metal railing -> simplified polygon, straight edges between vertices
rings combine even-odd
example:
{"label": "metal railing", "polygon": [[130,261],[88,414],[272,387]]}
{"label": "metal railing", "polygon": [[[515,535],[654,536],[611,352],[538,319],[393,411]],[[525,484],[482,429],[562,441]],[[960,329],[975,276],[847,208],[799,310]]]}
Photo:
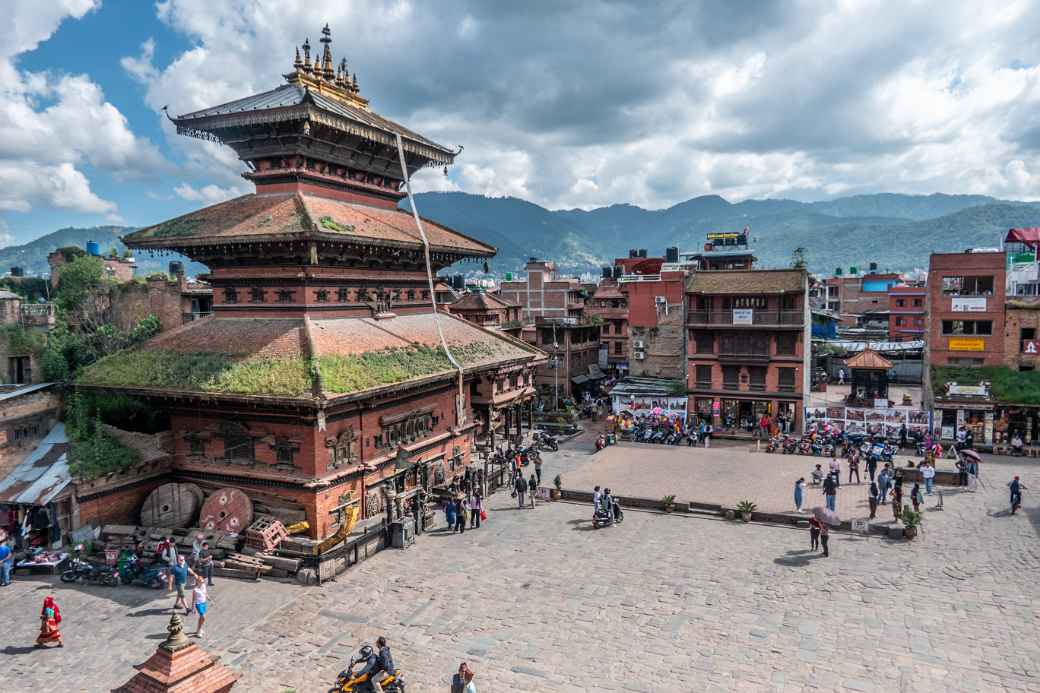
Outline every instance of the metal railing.
{"label": "metal railing", "polygon": [[748,312],[737,310],[707,311],[696,310],[688,312],[688,324],[697,325],[759,325],[766,326],[779,325],[798,326],[804,324],[804,313],[800,311],[781,311],[751,310],[748,318]]}
{"label": "metal railing", "polygon": [[212,315],[212,312],[189,312],[185,313],[182,313],[182,319],[184,323],[189,322],[206,317]]}

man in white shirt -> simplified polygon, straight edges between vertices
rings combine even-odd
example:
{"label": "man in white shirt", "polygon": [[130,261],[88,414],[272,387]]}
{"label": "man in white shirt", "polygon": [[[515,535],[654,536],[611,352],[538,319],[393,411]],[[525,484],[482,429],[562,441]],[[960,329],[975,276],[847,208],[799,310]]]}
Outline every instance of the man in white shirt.
{"label": "man in white shirt", "polygon": [[925,461],[921,467],[921,473],[925,483],[926,492],[928,495],[932,495],[935,473],[935,469],[929,462]]}

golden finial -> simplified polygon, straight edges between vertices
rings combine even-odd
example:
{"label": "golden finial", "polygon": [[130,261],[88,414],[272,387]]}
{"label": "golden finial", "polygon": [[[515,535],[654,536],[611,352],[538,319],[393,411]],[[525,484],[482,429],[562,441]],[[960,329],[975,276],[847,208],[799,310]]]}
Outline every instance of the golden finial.
{"label": "golden finial", "polygon": [[354,93],[359,93],[359,89],[357,77],[355,71],[352,78],[351,91]]}
{"label": "golden finial", "polygon": [[333,70],[333,63],[330,46],[331,42],[331,31],[327,22],[321,31],[322,35],[320,42],[324,44],[324,49],[319,69],[317,70],[325,79],[332,80],[334,75]]}
{"label": "golden finial", "polygon": [[170,622],[167,628],[169,634],[164,642],[159,646],[170,651],[176,651],[190,644],[190,642],[183,632],[183,622],[179,614],[174,614],[171,618]]}
{"label": "golden finial", "polygon": [[302,46],[304,53],[305,58],[303,67],[305,71],[310,71],[311,67],[310,50],[309,38],[307,38]]}
{"label": "golden finial", "polygon": [[298,45],[295,49],[295,58],[293,64],[297,70],[302,66],[302,62]]}

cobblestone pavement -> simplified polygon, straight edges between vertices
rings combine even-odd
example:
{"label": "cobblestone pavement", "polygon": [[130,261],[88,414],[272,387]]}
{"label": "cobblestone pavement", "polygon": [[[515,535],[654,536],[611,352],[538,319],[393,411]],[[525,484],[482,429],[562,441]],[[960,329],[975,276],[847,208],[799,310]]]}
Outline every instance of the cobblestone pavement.
{"label": "cobblestone pavement", "polygon": [[[205,647],[244,674],[237,691],[324,691],[356,643],[386,634],[413,692],[447,691],[448,677],[462,659],[472,663],[481,693],[564,691],[1040,691],[1040,550],[1038,546],[1040,468],[993,462],[979,492],[950,495],[944,512],[928,512],[922,535],[913,543],[834,534],[830,559],[808,553],[808,533],[793,529],[630,511],[621,527],[593,531],[588,506],[553,502],[520,511],[506,494],[494,496],[487,526],[461,535],[430,533],[406,551],[385,551],[319,589],[284,584],[218,581]],[[142,589],[60,588],[40,579],[23,579],[0,591],[0,611],[6,623],[0,637],[5,691],[102,691],[125,681],[157,645],[168,617],[154,609],[170,602]],[[40,600],[52,590],[62,607],[67,645],[63,650],[31,651]],[[1028,487],[1025,514],[1008,517],[1003,481],[1019,468]],[[546,462],[549,475],[589,463],[580,439]]]}

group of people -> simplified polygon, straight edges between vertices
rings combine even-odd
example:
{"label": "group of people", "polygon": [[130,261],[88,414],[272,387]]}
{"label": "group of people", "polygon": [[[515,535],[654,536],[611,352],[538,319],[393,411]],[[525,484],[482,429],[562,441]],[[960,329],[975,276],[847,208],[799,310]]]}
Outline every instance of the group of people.
{"label": "group of people", "polygon": [[[213,557],[208,543],[202,534],[197,534],[193,541],[190,565],[183,554],[178,553],[174,537],[168,537],[156,545],[156,557],[167,564],[168,591],[176,590],[176,598],[173,609],[184,608],[186,616],[195,611],[199,617],[195,637],[204,638],[204,627],[209,604],[208,587],[212,586]],[[193,580],[191,587],[191,605],[188,604],[189,577]]]}
{"label": "group of people", "polygon": [[[876,519],[877,506],[886,504],[891,489],[894,519],[899,520],[901,512],[903,499],[903,484],[902,475],[898,473],[891,463],[885,463],[880,472],[876,474],[876,461],[870,459],[867,467],[870,483],[868,498],[870,510],[870,519]],[[829,464],[829,469],[825,474],[821,464],[817,464],[811,474],[812,484],[821,487],[827,509],[833,511],[837,510],[837,493],[841,483],[841,470],[837,459],[832,459]],[[924,484],[924,490],[916,480],[910,493],[910,500],[916,513],[923,504],[925,493],[932,495],[934,486],[935,469],[929,460],[925,460],[919,467]],[[794,493],[794,504],[797,512],[803,512],[807,494],[806,477],[801,477],[795,482]],[[854,460],[849,459],[849,474],[847,483],[851,484],[854,475],[857,484],[861,483],[858,468]]]}

